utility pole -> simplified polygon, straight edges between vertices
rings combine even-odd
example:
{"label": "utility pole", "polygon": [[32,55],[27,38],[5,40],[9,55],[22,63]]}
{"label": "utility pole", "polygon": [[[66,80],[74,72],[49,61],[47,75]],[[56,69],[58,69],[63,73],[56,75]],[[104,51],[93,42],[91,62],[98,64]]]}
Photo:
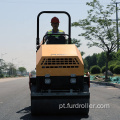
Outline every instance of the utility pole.
{"label": "utility pole", "polygon": [[118,22],[119,18],[118,17],[118,8],[117,4],[119,4],[120,2],[116,2],[112,4],[116,4],[116,28],[117,40],[117,52],[119,49],[119,45],[120,47],[119,42],[119,35]]}

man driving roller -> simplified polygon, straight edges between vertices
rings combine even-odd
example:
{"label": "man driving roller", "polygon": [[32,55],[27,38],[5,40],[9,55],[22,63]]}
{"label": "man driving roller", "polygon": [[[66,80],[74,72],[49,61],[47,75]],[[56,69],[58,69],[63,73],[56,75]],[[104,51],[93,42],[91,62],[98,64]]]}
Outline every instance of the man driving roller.
{"label": "man driving roller", "polygon": [[[59,25],[59,23],[60,23],[58,18],[57,17],[53,17],[51,20],[51,25],[53,29],[50,30],[46,32],[46,35],[44,38],[42,41],[41,42],[39,46],[41,46],[43,43],[43,41],[44,40],[44,44],[47,39],[49,37],[47,35],[50,34],[65,34],[65,32],[61,30],[58,29]],[[60,36],[58,35],[52,35],[56,38],[58,38]]]}

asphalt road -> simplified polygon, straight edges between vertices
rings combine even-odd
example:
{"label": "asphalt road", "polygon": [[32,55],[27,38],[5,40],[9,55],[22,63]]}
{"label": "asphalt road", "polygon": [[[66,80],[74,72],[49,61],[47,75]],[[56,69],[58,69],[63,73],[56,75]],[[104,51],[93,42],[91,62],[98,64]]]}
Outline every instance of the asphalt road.
{"label": "asphalt road", "polygon": [[[28,85],[28,78],[18,78],[20,79],[2,80],[0,78],[0,120],[120,120],[120,89],[108,86],[100,86],[95,84],[91,84],[90,93],[91,93],[90,102],[90,109],[89,116],[74,115],[60,116],[37,116],[35,117],[31,116],[30,109],[30,93]],[[108,105],[107,108],[103,108],[106,104]],[[96,108],[98,107],[103,107],[101,108]],[[92,107],[95,105],[95,108]]]}

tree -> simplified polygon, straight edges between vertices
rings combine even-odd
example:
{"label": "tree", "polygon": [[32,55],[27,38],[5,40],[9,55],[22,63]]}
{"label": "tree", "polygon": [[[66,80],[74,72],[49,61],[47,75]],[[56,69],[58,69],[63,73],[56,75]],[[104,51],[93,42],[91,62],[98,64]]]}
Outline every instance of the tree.
{"label": "tree", "polygon": [[36,71],[34,70],[33,69],[30,73],[33,75],[36,75]]}
{"label": "tree", "polygon": [[87,60],[83,59],[84,67],[84,71],[85,73],[88,72],[88,64]]}
{"label": "tree", "polygon": [[[71,44],[75,44],[77,48],[78,47],[79,48],[81,44],[80,42],[81,41],[74,38],[72,39],[71,40]],[[81,53],[82,56],[85,54],[82,50]]]}
{"label": "tree", "polygon": [[97,54],[95,52],[91,57],[91,66],[96,65],[97,65]]}
{"label": "tree", "polygon": [[97,65],[95,65],[90,68],[90,72],[93,74],[97,74],[101,72],[101,68]]}
{"label": "tree", "polygon": [[111,64],[109,68],[112,73],[113,73],[114,66],[115,68],[116,66],[114,63],[112,66]]}
{"label": "tree", "polygon": [[116,59],[120,61],[120,50],[118,50],[116,54]]}
{"label": "tree", "polygon": [[89,70],[91,65],[91,56],[87,56],[84,60],[85,60],[87,65],[85,66],[88,68],[85,68]]}
{"label": "tree", "polygon": [[21,73],[23,76],[23,72],[26,72],[26,68],[22,67],[19,67],[18,69]]}
{"label": "tree", "polygon": [[85,57],[84,62],[85,60],[85,69],[88,69],[89,70],[91,66],[96,65],[97,65],[97,54],[92,54],[94,55]]}
{"label": "tree", "polygon": [[117,66],[113,68],[114,73],[119,74],[120,74],[120,65],[117,65]]}
{"label": "tree", "polygon": [[99,67],[101,67],[105,66],[106,56],[105,52],[103,52],[98,55],[98,59],[97,63]]}
{"label": "tree", "polygon": [[71,44],[75,44],[77,47],[81,47],[79,46],[81,45],[80,40],[78,40],[74,38],[72,39],[71,40]]}
{"label": "tree", "polygon": [[[73,22],[72,25],[73,26],[77,27],[78,26],[82,28],[85,32],[78,35],[80,36],[84,36],[86,40],[90,40],[89,41],[87,45],[89,46],[87,47],[91,47],[95,46],[103,49],[106,54],[106,72],[105,79],[107,82],[108,74],[107,76],[108,66],[109,59],[111,52],[116,51],[117,43],[116,26],[113,25],[116,23],[109,18],[116,12],[116,8],[114,4],[110,4],[106,6],[106,9],[103,5],[102,6],[98,0],[93,0],[93,2],[89,2],[85,3],[89,6],[93,8],[89,10],[88,11],[88,15],[86,19],[80,20],[78,21],[80,22]],[[111,2],[115,2],[117,0],[111,0]]]}
{"label": "tree", "polygon": [[4,61],[3,59],[0,59],[0,74],[2,74],[3,67]]}
{"label": "tree", "polygon": [[9,76],[14,75],[16,75],[16,69],[13,63],[8,63],[7,66],[6,70],[7,69],[9,73]]}
{"label": "tree", "polygon": [[4,72],[5,73],[7,69],[7,65],[5,61],[2,59],[0,59],[0,74],[4,76]]}
{"label": "tree", "polygon": [[103,66],[101,70],[102,73],[104,73],[106,69],[106,66]]}

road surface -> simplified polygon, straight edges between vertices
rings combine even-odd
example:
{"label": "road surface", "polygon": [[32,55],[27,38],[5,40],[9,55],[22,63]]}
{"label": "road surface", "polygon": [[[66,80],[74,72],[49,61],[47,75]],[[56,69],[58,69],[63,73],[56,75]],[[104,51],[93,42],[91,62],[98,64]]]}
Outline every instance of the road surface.
{"label": "road surface", "polygon": [[35,117],[31,116],[30,111],[30,93],[28,83],[28,78],[26,77],[24,78],[4,79],[0,79],[0,120],[120,120],[120,89],[108,86],[100,86],[95,84],[91,84],[90,93],[91,93],[90,100],[90,109],[89,116],[74,115],[60,116],[37,116]]}

